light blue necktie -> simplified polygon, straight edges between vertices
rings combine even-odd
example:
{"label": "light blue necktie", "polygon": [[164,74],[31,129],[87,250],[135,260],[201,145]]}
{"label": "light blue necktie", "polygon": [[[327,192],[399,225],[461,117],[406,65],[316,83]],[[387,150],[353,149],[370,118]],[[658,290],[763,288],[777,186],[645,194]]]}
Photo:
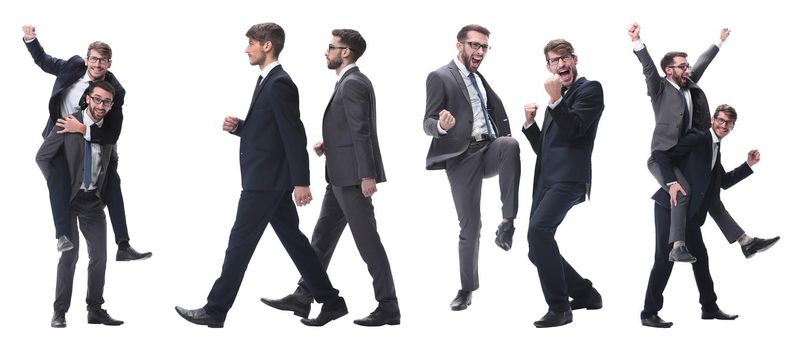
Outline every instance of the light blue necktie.
{"label": "light blue necktie", "polygon": [[85,141],[84,159],[83,170],[84,168],[83,177],[83,185],[86,190],[89,190],[92,182],[92,151],[91,142]]}
{"label": "light blue necktie", "polygon": [[495,139],[495,135],[493,131],[492,127],[490,123],[488,111],[487,111],[483,96],[476,80],[474,73],[470,73],[468,76],[472,84],[478,95],[482,109],[488,136],[491,141]]}

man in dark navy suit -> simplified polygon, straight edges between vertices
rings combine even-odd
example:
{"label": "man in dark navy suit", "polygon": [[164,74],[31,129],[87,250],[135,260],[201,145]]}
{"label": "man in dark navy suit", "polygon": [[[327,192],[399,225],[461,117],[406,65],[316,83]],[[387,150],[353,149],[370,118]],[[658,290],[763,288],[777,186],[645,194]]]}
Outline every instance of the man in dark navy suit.
{"label": "man in dark navy suit", "polygon": [[[534,178],[533,200],[528,231],[529,259],[537,268],[544,296],[549,306],[548,312],[534,324],[538,328],[561,326],[572,322],[572,309],[598,309],[602,307],[602,298],[590,281],[582,277],[561,255],[555,239],[556,229],[573,206],[582,202],[590,195],[591,179],[591,158],[598,124],[604,108],[603,91],[600,83],[579,76],[576,69],[578,58],[571,43],[560,38],[550,42],[543,48],[548,70],[554,75],[546,80],[545,88],[550,98],[541,129],[534,122],[537,104],[525,105],[526,122],[523,131],[537,156]],[[574,299],[569,303],[569,297]]]}
{"label": "man in dark navy suit", "polygon": [[314,299],[324,304],[317,319],[302,318],[301,322],[310,326],[321,326],[348,313],[344,299],[338,296],[339,291],[333,288],[325,270],[307,238],[299,229],[299,218],[293,202],[300,207],[311,202],[309,167],[305,130],[300,118],[298,89],[277,60],[286,40],[283,28],[273,22],[253,25],[246,34],[248,38],[247,54],[251,65],[258,65],[261,70],[246,119],[242,120],[231,116],[225,118],[222,130],[240,136],[240,164],[242,189],[235,222],[231,232],[220,277],[215,282],[207,298],[207,304],[202,308],[191,310],[176,306],[176,311],[189,322],[215,328],[223,327],[227,313],[232,306],[242,282],[247,266],[268,223],[273,227],[279,239],[302,276]]}
{"label": "man in dark navy suit", "polygon": [[[31,25],[22,26],[24,34],[23,40],[36,65],[46,72],[56,76],[48,107],[49,117],[42,135],[46,138],[55,124],[63,129],[59,133],[82,133],[87,141],[103,145],[115,145],[120,135],[123,118],[122,108],[125,96],[125,90],[110,71],[112,52],[108,44],[98,41],[92,43],[88,46],[86,59],[76,55],[67,60],[56,58],[47,54],[39,42],[35,28]],[[116,260],[121,261],[146,259],[153,255],[149,252],[139,253],[130,246],[123,199],[120,186],[120,180],[117,170],[118,160],[115,154],[109,165],[106,187],[101,193],[108,208],[118,247]],[[63,176],[49,176],[47,180],[57,240],[57,249],[61,252],[72,249],[75,237],[71,237],[69,221],[70,217],[69,181]],[[102,128],[96,125],[88,127],[70,115],[80,110],[84,92],[91,81],[102,81],[110,82],[116,92],[112,106],[106,117]],[[62,174],[67,172],[65,159],[61,153],[52,158],[50,174]]]}

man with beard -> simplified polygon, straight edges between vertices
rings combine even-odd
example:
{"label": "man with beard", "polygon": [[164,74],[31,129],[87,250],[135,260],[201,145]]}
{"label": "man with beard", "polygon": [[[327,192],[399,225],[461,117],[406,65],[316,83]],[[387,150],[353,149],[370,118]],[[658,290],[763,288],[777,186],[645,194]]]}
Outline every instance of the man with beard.
{"label": "man with beard", "polygon": [[518,143],[511,135],[509,123],[503,104],[482,75],[478,73],[478,69],[489,49],[488,41],[490,32],[480,25],[472,24],[463,27],[457,34],[457,57],[447,64],[429,74],[426,83],[427,98],[423,127],[426,134],[433,137],[426,159],[426,170],[445,169],[448,178],[460,225],[459,252],[461,287],[451,305],[452,311],[464,310],[471,304],[472,294],[479,287],[478,272],[479,239],[481,226],[480,207],[482,180],[498,175],[502,202],[502,221],[496,232],[496,244],[504,250],[511,248],[514,229],[513,222],[517,214],[520,173],[520,152]]}
{"label": "man with beard", "polygon": [[[356,62],[366,50],[366,41],[358,31],[350,29],[335,29],[325,54],[328,68],[337,72],[338,80],[323,117],[323,140],[313,146],[318,156],[326,155],[326,179],[328,183],[321,207],[321,211],[311,239],[311,244],[319,256],[324,267],[328,267],[335,248],[347,223],[351,229],[357,248],[373,279],[374,296],[380,305],[369,316],[354,321],[357,325],[367,326],[400,325],[400,314],[390,264],[378,233],[371,196],[377,191],[377,183],[386,181],[376,130],[376,104],[372,82],[356,67]],[[303,279],[294,293],[277,300],[262,298],[265,304],[278,309],[292,311],[298,316],[307,317],[312,299],[308,286]]]}
{"label": "man with beard", "polygon": [[[89,257],[87,298],[88,324],[121,325],[123,321],[115,320],[101,307],[104,302],[103,294],[107,256],[106,248],[106,220],[103,209],[105,204],[100,193],[109,173],[109,165],[116,152],[116,146],[112,144],[91,143],[78,133],[61,133],[62,127],[57,124],[47,137],[37,153],[36,161],[46,179],[54,177],[65,177],[70,185],[69,200],[70,206],[69,219],[73,248],[62,252],[57,268],[56,297],[51,327],[58,328],[66,327],[65,313],[70,309],[73,283],[79,248],[78,224],[86,240]],[[91,82],[83,94],[87,108],[71,114],[75,120],[89,127],[95,124],[101,125],[105,117],[112,107],[115,93],[114,88],[110,83],[103,81]],[[62,172],[52,173],[51,161],[58,154],[65,158],[66,166]]]}
{"label": "man with beard", "polygon": [[[663,152],[672,149],[689,129],[693,128],[701,131],[711,128],[708,102],[704,93],[697,84],[708,66],[730,34],[730,30],[724,27],[720,33],[720,40],[701,55],[692,69],[688,62],[686,53],[673,51],[666,54],[660,61],[661,70],[665,73],[665,78],[661,77],[640,37],[640,26],[634,22],[628,29],[628,33],[634,45],[634,53],[642,64],[647,86],[647,92],[651,99],[656,122],[651,145],[651,152]],[[653,155],[648,161],[649,170],[664,190],[668,192],[671,199],[671,226],[667,244],[673,245],[667,260],[673,262],[696,262],[694,255],[685,245],[685,232],[686,222],[692,189],[679,169],[663,174]],[[779,238],[764,239],[748,236],[729,214],[721,201],[711,208],[709,213],[730,243],[738,242],[746,259],[771,247]]]}
{"label": "man with beard", "polygon": [[590,197],[592,171],[591,158],[598,124],[604,108],[603,91],[600,83],[579,76],[576,67],[578,59],[570,42],[562,39],[554,39],[543,48],[548,69],[553,75],[545,81],[545,89],[550,98],[541,129],[534,120],[538,106],[532,103],[525,106],[526,120],[523,131],[537,156],[534,178],[532,206],[528,231],[529,259],[537,268],[542,290],[549,307],[548,312],[534,324],[537,328],[561,326],[573,322],[572,309],[601,309],[602,298],[589,280],[582,277],[561,255],[555,239],[556,230],[572,207]]}

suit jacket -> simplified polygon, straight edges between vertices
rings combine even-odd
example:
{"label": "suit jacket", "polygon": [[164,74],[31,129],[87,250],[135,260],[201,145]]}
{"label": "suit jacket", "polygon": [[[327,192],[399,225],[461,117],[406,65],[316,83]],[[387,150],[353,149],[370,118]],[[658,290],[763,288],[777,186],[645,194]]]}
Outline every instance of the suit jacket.
{"label": "suit jacket", "polygon": [[[430,73],[427,78],[426,85],[427,96],[426,105],[426,110],[423,122],[423,127],[426,134],[433,137],[426,159],[426,168],[430,170],[445,169],[445,161],[461,154],[466,151],[472,139],[473,119],[473,112],[468,91],[458,67],[453,60],[446,65]],[[503,104],[482,75],[477,72],[486,91],[486,107],[490,115],[491,122],[499,136],[511,136],[510,126]],[[439,112],[445,108],[454,116],[456,123],[445,135],[440,135],[437,128],[439,120]]]}
{"label": "suit jacket", "polygon": [[549,107],[546,111],[542,131],[536,123],[522,130],[537,156],[535,171],[535,187],[540,177],[544,187],[560,182],[576,182],[586,184],[587,193],[589,197],[592,177],[591,158],[598,124],[604,108],[603,91],[601,84],[596,81],[591,81],[584,78],[578,78],[564,94],[560,103],[553,109]]}
{"label": "suit jacket", "polygon": [[376,106],[374,90],[370,80],[355,67],[345,72],[337,85],[324,114],[322,126],[322,133],[325,147],[326,163],[326,180],[334,186],[347,186],[360,185],[363,178],[372,178],[379,182],[386,181],[378,140],[376,126]]}
{"label": "suit jacket", "polygon": [[[60,109],[61,105],[61,95],[63,91],[71,86],[86,74],[86,67],[84,58],[76,55],[67,60],[52,57],[45,52],[38,40],[34,38],[32,42],[25,44],[34,61],[43,71],[56,76],[48,106],[49,118],[43,132],[43,137],[47,136],[53,127],[56,120],[62,117]],[[90,134],[92,142],[106,144],[115,144],[120,136],[123,118],[122,108],[125,96],[125,90],[111,72],[107,72],[104,80],[110,83],[115,88],[114,103],[112,107],[104,118],[103,129],[92,124]]]}
{"label": "suit jacket", "polygon": [[[71,184],[70,199],[71,201],[80,189],[83,179],[83,164],[85,153],[85,137],[79,133],[70,133],[58,134],[57,131],[61,130],[61,127],[56,126],[46,138],[37,153],[36,157],[36,161],[39,167],[46,179],[52,176],[69,176]],[[109,163],[112,157],[116,157],[116,144],[100,144],[101,150],[101,156],[100,171],[97,181],[96,186],[99,196],[105,182]],[[50,162],[62,148],[67,164],[68,174],[50,174]],[[82,111],[78,111],[72,115],[79,121],[83,121]]]}
{"label": "suit jacket", "polygon": [[[685,191],[692,195],[687,217],[700,225],[705,222],[707,212],[713,204],[720,200],[720,190],[729,188],[753,173],[748,164],[744,163],[730,172],[725,172],[720,161],[720,146],[718,154],[712,154],[713,142],[710,128],[704,132],[690,133],[679,142],[667,155],[673,159],[679,159],[678,164],[691,187]],[[652,198],[663,207],[670,208],[669,202],[670,198],[666,190],[658,189]],[[716,157],[716,162],[711,170],[714,155]]]}
{"label": "suit jacket", "polygon": [[309,186],[309,164],[307,151],[305,130],[300,118],[298,89],[289,76],[279,64],[271,70],[255,91],[245,120],[240,120],[236,129],[231,133],[240,136],[240,164],[242,189],[255,191],[276,190],[282,191],[290,189],[294,186]]}
{"label": "suit jacket", "polygon": [[[681,92],[674,87],[665,77],[661,76],[661,71],[655,65],[645,46],[643,50],[633,51],[642,65],[647,87],[647,93],[651,100],[656,122],[651,144],[651,151],[664,151],[674,146],[685,132],[685,128],[682,124],[685,107],[684,98]],[[692,127],[701,130],[710,129],[710,110],[705,94],[697,84],[709,64],[719,51],[717,45],[711,45],[698,59],[689,75],[688,88],[692,97],[693,111],[691,118]]]}

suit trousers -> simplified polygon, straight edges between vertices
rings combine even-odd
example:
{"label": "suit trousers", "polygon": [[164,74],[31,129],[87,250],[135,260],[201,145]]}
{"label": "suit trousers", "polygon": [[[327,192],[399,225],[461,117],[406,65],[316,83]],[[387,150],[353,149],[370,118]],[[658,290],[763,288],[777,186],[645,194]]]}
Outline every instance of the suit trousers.
{"label": "suit trousers", "polygon": [[[73,244],[77,239],[77,235],[73,236],[70,224],[70,195],[71,187],[70,178],[63,175],[69,173],[63,151],[59,151],[50,163],[50,176],[46,179],[48,188],[52,214],[56,231],[56,238],[62,235],[67,236]],[[117,172],[118,158],[113,156],[110,160],[104,187],[101,192],[102,198],[108,207],[109,214],[114,232],[116,243],[129,240],[124,204],[120,184],[120,178]]]}
{"label": "suit trousers", "polygon": [[281,191],[241,191],[235,222],[231,231],[220,277],[216,280],[207,298],[207,303],[204,308],[214,319],[221,322],[225,320],[227,312],[232,306],[242,282],[245,272],[258,243],[268,224],[272,226],[282,244],[318,302],[325,303],[337,299],[339,291],[334,289],[316,253],[312,248],[307,238],[299,229],[299,218],[291,196],[291,189]]}
{"label": "suit trousers", "polygon": [[[397,299],[390,264],[378,232],[371,198],[364,197],[360,185],[342,187],[329,184],[326,189],[323,199],[319,218],[315,226],[311,241],[312,248],[316,251],[324,268],[328,267],[337,244],[347,224],[352,232],[357,248],[362,259],[368,265],[368,270],[373,280],[374,295],[380,306],[391,311],[398,311]],[[305,282],[302,278],[294,294],[301,300],[311,303],[311,294]]]}
{"label": "suit trousers", "polygon": [[517,216],[518,206],[518,193],[521,169],[520,162],[520,149],[517,141],[511,137],[499,137],[492,141],[472,142],[465,153],[446,161],[446,170],[460,225],[460,231],[458,248],[459,252],[461,284],[462,289],[468,291],[476,290],[479,286],[478,269],[478,257],[481,222],[480,206],[482,183],[483,179],[498,175],[502,206],[502,217],[513,219]]}
{"label": "suit trousers", "polygon": [[70,308],[75,270],[79,255],[79,247],[78,230],[79,226],[86,240],[89,258],[88,271],[88,284],[86,300],[88,310],[99,310],[104,302],[103,294],[105,282],[105,275],[107,258],[106,219],[103,209],[103,203],[95,191],[87,192],[79,191],[70,205],[70,223],[72,234],[76,239],[72,240],[74,248],[68,251],[62,252],[58,263],[54,311],[66,313]]}
{"label": "suit trousers", "polygon": [[[686,219],[692,190],[681,171],[675,167],[674,171],[678,182],[689,195],[685,196],[678,192],[678,205],[670,209],[671,223],[667,242],[670,244],[676,241],[680,240],[684,241],[686,234],[685,230],[686,224]],[[729,243],[733,243],[745,232],[731,216],[719,199],[709,208],[709,213]],[[668,191],[667,187],[657,163],[650,158],[648,164],[648,168],[663,190]]]}
{"label": "suit trousers", "polygon": [[529,259],[537,268],[542,290],[550,311],[563,312],[570,310],[569,296],[575,299],[586,299],[593,291],[592,282],[584,278],[561,256],[555,237],[557,228],[574,205],[582,201],[587,191],[586,183],[562,182],[547,186],[536,183],[528,231]]}
{"label": "suit trousers", "polygon": [[[663,308],[663,294],[672,271],[674,263],[668,260],[671,247],[665,243],[669,235],[670,217],[670,210],[655,203],[654,207],[656,239],[654,264],[651,271],[646,292],[644,307],[640,318],[647,318],[658,313]],[[700,226],[693,220],[689,220],[686,230],[686,244],[690,252],[698,259],[692,264],[692,268],[700,296],[699,300],[703,311],[715,311],[719,309],[716,303],[717,297],[715,293],[711,274],[709,268],[709,258],[702,238]]]}

